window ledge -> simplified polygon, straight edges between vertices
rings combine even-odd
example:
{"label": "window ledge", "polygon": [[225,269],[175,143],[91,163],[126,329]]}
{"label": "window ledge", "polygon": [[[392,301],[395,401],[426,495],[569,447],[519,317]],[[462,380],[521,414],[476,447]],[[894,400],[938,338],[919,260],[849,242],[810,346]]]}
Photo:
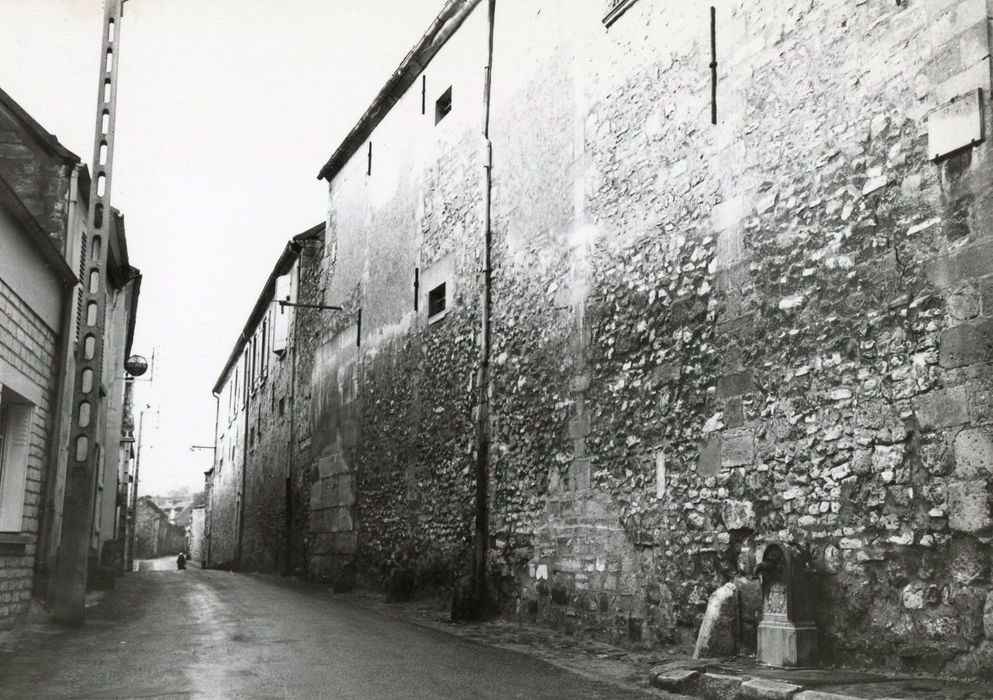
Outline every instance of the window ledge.
{"label": "window ledge", "polygon": [[428,318],[428,325],[433,324],[438,322],[444,319],[448,314],[449,310],[447,308],[439,312]]}
{"label": "window ledge", "polygon": [[0,544],[10,544],[14,545],[21,544],[25,545],[30,544],[33,540],[33,536],[31,535],[9,532],[4,533],[0,531]]}

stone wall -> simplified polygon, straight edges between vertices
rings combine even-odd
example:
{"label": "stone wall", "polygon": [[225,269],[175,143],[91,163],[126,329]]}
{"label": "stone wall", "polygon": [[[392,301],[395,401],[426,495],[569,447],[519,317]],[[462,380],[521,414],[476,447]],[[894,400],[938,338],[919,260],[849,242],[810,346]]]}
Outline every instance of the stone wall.
{"label": "stone wall", "polygon": [[143,497],[138,500],[136,509],[135,538],[135,558],[156,558],[166,556],[177,555],[181,552],[185,552],[187,545],[185,528],[170,523],[165,513],[157,507],[147,497]]}
{"label": "stone wall", "polygon": [[[310,380],[310,449],[312,457],[308,563],[310,574],[335,580],[355,576],[381,584],[394,566],[409,568],[419,585],[448,585],[467,570],[471,542],[473,437],[472,409],[478,321],[478,274],[481,258],[481,192],[482,154],[478,133],[483,120],[479,86],[485,59],[485,12],[477,8],[432,61],[432,66],[398,102],[369,138],[373,146],[371,172],[366,148],[352,158],[331,182],[328,233],[325,241],[323,302],[345,306],[343,314],[329,318],[318,339]],[[429,291],[445,284],[446,310],[429,318]],[[451,111],[438,122],[435,102],[451,87]]]}
{"label": "stone wall", "polygon": [[[304,431],[298,430],[301,421],[307,426],[306,400],[302,416],[295,394],[301,388],[309,394],[309,375],[314,346],[313,335],[325,320],[318,309],[291,307],[282,309],[271,303],[277,294],[276,288],[285,281],[291,297],[308,304],[316,302],[323,233],[320,225],[291,239],[291,249],[284,250],[251,315],[248,328],[235,347],[236,358],[219,383],[216,446],[214,468],[208,479],[209,566],[266,572],[302,570],[304,532],[311,515],[305,505],[309,492],[309,449],[299,447]],[[297,297],[300,274],[306,276],[309,286]],[[274,346],[285,319],[285,340]],[[257,369],[253,377],[248,369],[254,354]],[[298,380],[305,371],[307,382]]]}
{"label": "stone wall", "polygon": [[286,506],[286,480],[289,476],[290,412],[292,369],[292,357],[288,352],[280,356],[270,353],[266,375],[251,393],[248,403],[248,441],[245,471],[245,500],[240,569],[245,570],[272,572],[284,570],[286,564],[285,557],[287,539]]}
{"label": "stone wall", "polygon": [[11,376],[8,382],[14,382],[13,373],[21,380],[12,387],[25,391],[25,386],[39,397],[32,410],[21,529],[14,541],[0,537],[0,628],[11,626],[27,611],[30,601],[39,524],[42,483],[47,470],[50,403],[55,392],[53,368],[56,364],[56,334],[0,279],[0,363],[4,364],[0,378]]}
{"label": "stone wall", "polygon": [[[718,125],[710,124],[709,11],[640,1],[606,31],[580,12],[561,24],[538,14],[505,20],[500,37],[540,49],[503,54],[506,82],[494,113],[495,223],[501,248],[495,294],[498,362],[504,367],[494,392],[500,461],[494,467],[494,535],[520,612],[618,640],[667,642],[691,637],[710,592],[738,573],[750,573],[756,544],[777,537],[812,550],[821,573],[819,616],[826,655],[949,670],[983,669],[987,653],[981,614],[989,594],[987,412],[989,354],[982,307],[990,200],[988,148],[983,144],[935,164],[927,151],[929,116],[955,96],[989,86],[987,13],[983,2],[897,4],[784,2],[722,4],[718,12]],[[545,183],[539,203],[527,195],[536,182]]]}
{"label": "stone wall", "polygon": [[244,437],[246,429],[243,409],[236,411],[233,415],[229,413],[226,393],[218,401],[217,429],[218,433],[215,454],[215,460],[208,495],[209,520],[208,566],[212,568],[230,568],[235,566],[238,547],[238,530],[240,517],[241,485],[244,454]]}
{"label": "stone wall", "polygon": [[[753,568],[755,547],[776,538],[810,551],[819,573],[817,615],[824,657],[950,672],[989,672],[992,645],[990,471],[991,186],[989,148],[985,141],[936,162],[927,148],[941,107],[990,83],[987,7],[982,0],[889,3],[794,0],[722,3],[717,10],[717,124],[711,124],[710,8],[639,0],[606,29],[604,2],[548,2],[535,6],[498,2],[493,104],[494,368],[490,493],[492,573],[505,610],[617,642],[653,645],[691,640],[712,590]],[[325,331],[311,383],[315,474],[309,503],[338,505],[338,532],[355,532],[354,544],[312,531],[311,552],[351,554],[361,573],[380,581],[399,557],[409,563],[419,583],[439,583],[464,571],[471,533],[473,373],[476,363],[481,147],[473,118],[444,138],[417,125],[420,94],[411,89],[370,137],[393,157],[366,174],[366,152],[357,154],[331,182],[325,301],[346,305],[346,314]],[[403,280],[445,258],[453,260],[454,309],[438,324],[424,322]],[[454,56],[471,65],[482,42],[478,11],[424,72],[430,84]],[[366,311],[362,347],[344,350],[359,307]],[[455,95],[478,95],[481,75]],[[407,145],[389,140],[403,124]]]}

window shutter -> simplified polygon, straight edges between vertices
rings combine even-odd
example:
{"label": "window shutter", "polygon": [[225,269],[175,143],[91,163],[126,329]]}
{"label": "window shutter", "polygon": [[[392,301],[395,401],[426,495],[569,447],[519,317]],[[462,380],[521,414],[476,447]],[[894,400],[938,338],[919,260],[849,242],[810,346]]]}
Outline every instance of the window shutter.
{"label": "window shutter", "polygon": [[25,496],[24,490],[27,468],[28,446],[30,432],[31,404],[8,404],[6,408],[7,420],[3,459],[3,472],[0,478],[0,532],[21,532],[23,511]]}

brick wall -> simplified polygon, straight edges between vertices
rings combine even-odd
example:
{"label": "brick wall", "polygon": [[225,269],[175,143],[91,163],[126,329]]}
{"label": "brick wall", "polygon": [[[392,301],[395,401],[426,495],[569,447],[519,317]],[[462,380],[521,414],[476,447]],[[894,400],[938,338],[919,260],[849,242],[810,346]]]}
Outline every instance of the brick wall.
{"label": "brick wall", "polygon": [[18,372],[41,393],[42,400],[33,410],[26,477],[21,534],[29,538],[28,542],[21,544],[0,544],[0,627],[10,626],[27,611],[30,599],[39,522],[42,484],[47,464],[48,429],[50,416],[49,404],[54,391],[54,368],[56,364],[55,333],[0,279],[0,357],[4,363]]}
{"label": "brick wall", "polygon": [[[710,8],[639,0],[607,29],[602,1],[498,8],[493,103],[494,360],[490,567],[505,610],[625,644],[671,643],[692,640],[711,591],[752,569],[757,546],[777,538],[809,551],[819,573],[817,615],[824,657],[953,672],[989,672],[991,647],[990,378],[990,157],[986,142],[935,163],[927,149],[933,111],[979,86],[989,95],[987,7],[982,0],[895,3],[792,0],[723,3],[717,10],[717,123],[711,125]],[[480,147],[472,103],[482,76],[452,108],[473,114],[446,136],[419,126],[419,93],[403,96],[370,139],[393,157],[366,174],[363,150],[331,182],[325,301],[348,309],[324,332],[311,386],[313,460],[312,484],[340,490],[339,474],[351,475],[355,559],[362,574],[379,580],[399,553],[409,560],[420,584],[440,583],[465,570],[471,532],[472,380],[476,359]],[[440,325],[422,323],[401,280],[445,257],[454,259],[455,309]],[[425,71],[431,86],[454,55],[469,66],[479,62],[480,25],[468,22]],[[375,313],[358,351],[335,349],[359,307]],[[321,551],[348,552],[328,537]],[[402,127],[407,145],[389,140]]]}

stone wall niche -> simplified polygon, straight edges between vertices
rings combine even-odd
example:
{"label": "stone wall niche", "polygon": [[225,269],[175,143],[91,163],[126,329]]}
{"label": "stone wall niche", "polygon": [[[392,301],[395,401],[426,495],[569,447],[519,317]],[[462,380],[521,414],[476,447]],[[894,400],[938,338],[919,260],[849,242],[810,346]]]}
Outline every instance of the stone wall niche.
{"label": "stone wall niche", "polygon": [[757,654],[759,662],[774,667],[805,667],[815,665],[818,653],[817,630],[813,620],[814,607],[812,577],[809,562],[804,555],[775,540],[765,545],[759,555],[755,571],[762,580],[762,615],[758,630]]}

